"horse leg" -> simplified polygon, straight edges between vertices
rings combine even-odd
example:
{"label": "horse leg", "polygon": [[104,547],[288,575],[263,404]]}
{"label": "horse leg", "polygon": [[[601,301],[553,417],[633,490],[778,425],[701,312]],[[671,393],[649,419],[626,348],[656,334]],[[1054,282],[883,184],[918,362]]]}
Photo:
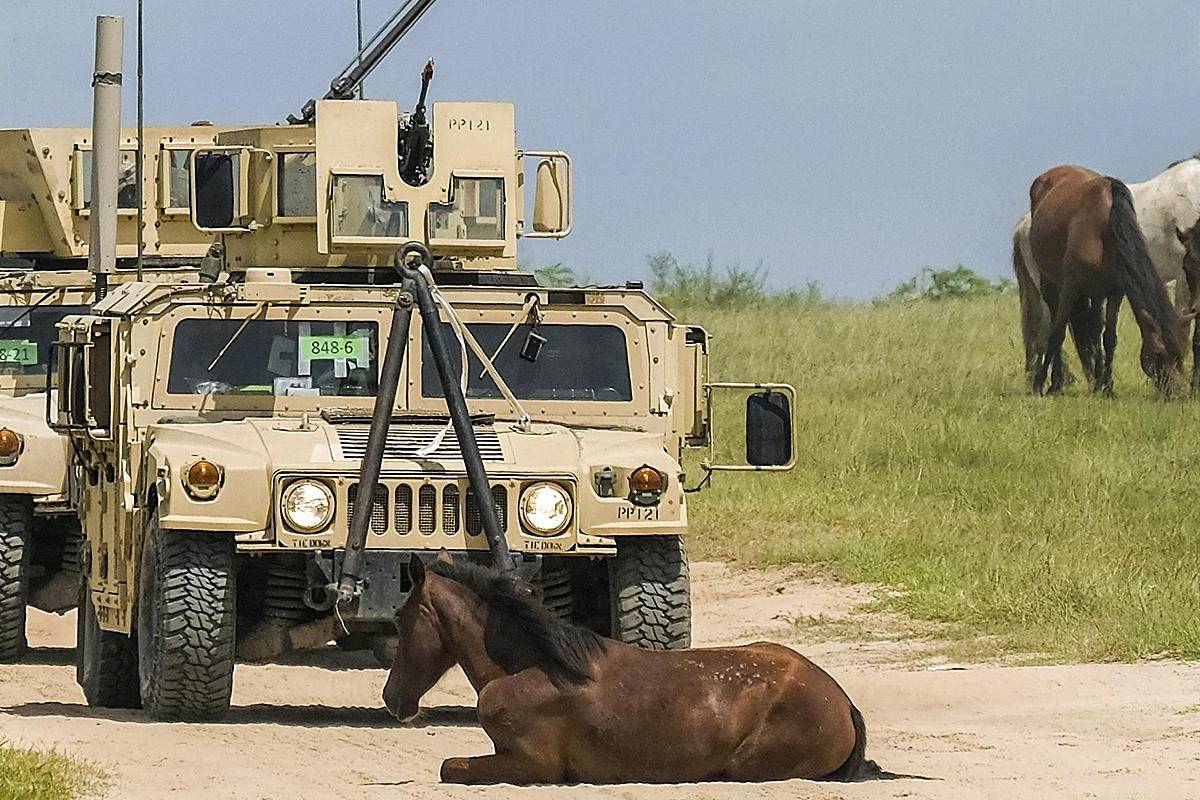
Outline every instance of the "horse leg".
{"label": "horse leg", "polygon": [[1108,397],[1114,397],[1113,372],[1113,367],[1117,338],[1117,326],[1122,295],[1118,292],[1109,295],[1106,300],[1103,336],[1103,360],[1097,384],[1097,391]]}
{"label": "horse leg", "polygon": [[1049,394],[1055,395],[1061,392],[1065,384],[1064,363],[1062,348],[1066,334],[1067,327],[1076,298],[1065,292],[1060,297],[1060,302],[1052,321],[1048,343],[1046,357],[1052,367]]}
{"label": "horse leg", "polygon": [[1077,298],[1075,291],[1046,286],[1048,298],[1052,301],[1053,312],[1046,349],[1035,380],[1035,392],[1042,395],[1048,371],[1053,367],[1051,378],[1050,394],[1055,394],[1062,390],[1063,377],[1062,346],[1066,333],[1067,326]]}
{"label": "horse leg", "polygon": [[[1191,258],[1185,256],[1184,263],[1184,272],[1189,294],[1190,304],[1188,311],[1194,313],[1200,309],[1200,264],[1195,264]],[[1193,337],[1192,346],[1193,364],[1191,386],[1193,395],[1200,393],[1200,318],[1187,323],[1193,327]]]}
{"label": "horse leg", "polygon": [[1187,324],[1193,325],[1193,339],[1192,344],[1193,366],[1191,383],[1193,395],[1200,394],[1200,318]]}
{"label": "horse leg", "polygon": [[1085,377],[1093,390],[1099,390],[1102,382],[1101,370],[1102,366],[1102,354],[1101,341],[1103,310],[1103,300],[1094,301],[1087,297],[1082,297],[1076,302],[1071,314],[1069,327]]}
{"label": "horse leg", "polygon": [[519,785],[542,783],[562,783],[565,776],[552,765],[548,765],[527,754],[499,753],[491,755],[465,758],[459,757],[443,760],[440,773],[441,780],[446,783],[479,785],[505,783]]}
{"label": "horse leg", "polygon": [[1050,313],[1033,271],[1028,264],[1023,251],[1023,239],[1027,238],[1028,231],[1014,233],[1012,259],[1018,287],[1021,312],[1021,325],[1025,354],[1025,365],[1026,379],[1031,389],[1044,352]]}
{"label": "horse leg", "polygon": [[[1051,322],[1047,336],[1043,343],[1036,367],[1032,375],[1031,386],[1033,394],[1038,395],[1044,394],[1045,383],[1053,358],[1049,345],[1052,338],[1053,323]],[[1057,287],[1043,282],[1042,289],[1042,295],[1049,308],[1052,317],[1057,314],[1059,294]]]}
{"label": "horse leg", "polygon": [[452,758],[442,762],[441,775],[443,782],[473,784],[507,783],[519,784],[564,782],[566,769],[562,748],[562,727],[559,720],[560,692],[551,682],[530,672],[493,680],[478,693],[477,714],[482,728],[491,740],[496,751],[494,755],[465,758]]}

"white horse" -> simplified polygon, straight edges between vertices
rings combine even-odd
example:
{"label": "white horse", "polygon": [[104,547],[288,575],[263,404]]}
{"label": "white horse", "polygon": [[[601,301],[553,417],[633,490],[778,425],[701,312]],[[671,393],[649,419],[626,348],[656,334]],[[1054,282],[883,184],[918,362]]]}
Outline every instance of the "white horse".
{"label": "white horse", "polygon": [[[1156,271],[1173,294],[1175,305],[1182,313],[1200,307],[1200,264],[1193,266],[1189,244],[1200,236],[1200,157],[1200,153],[1175,163],[1155,177],[1143,182],[1129,184],[1141,229]],[[1031,253],[1029,238],[1031,215],[1027,212],[1018,222],[1013,232],[1013,266],[1019,289],[1027,375],[1032,376],[1045,351],[1050,325],[1050,314],[1041,292],[1040,275]],[[1098,342],[1098,310],[1085,305],[1072,317],[1071,330],[1087,379],[1093,380],[1092,367]],[[1193,345],[1193,386],[1200,378],[1200,327],[1199,323]]]}

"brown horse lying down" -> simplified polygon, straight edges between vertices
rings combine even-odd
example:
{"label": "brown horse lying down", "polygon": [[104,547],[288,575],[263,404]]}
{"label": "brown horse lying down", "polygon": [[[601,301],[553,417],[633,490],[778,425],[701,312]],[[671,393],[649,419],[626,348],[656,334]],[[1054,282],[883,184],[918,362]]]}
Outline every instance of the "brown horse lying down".
{"label": "brown horse lying down", "polygon": [[457,662],[478,693],[478,719],[495,746],[495,755],[448,759],[442,764],[441,779],[453,783],[689,782],[707,780],[756,781],[796,778],[851,780],[882,776],[878,766],[864,759],[866,737],[863,719],[839,685],[817,666],[788,648],[770,643],[707,649],[652,652],[606,639],[552,617],[528,584],[486,567],[441,559],[428,569],[415,557],[409,566],[413,589],[396,618],[400,645],[382,696],[388,710],[402,722],[416,717],[421,697]]}

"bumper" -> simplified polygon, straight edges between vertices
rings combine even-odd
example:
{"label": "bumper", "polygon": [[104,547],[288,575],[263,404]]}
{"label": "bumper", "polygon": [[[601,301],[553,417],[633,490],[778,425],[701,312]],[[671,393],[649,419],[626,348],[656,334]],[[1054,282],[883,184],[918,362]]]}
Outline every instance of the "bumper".
{"label": "bumper", "polygon": [[[351,609],[341,609],[341,615],[346,622],[367,623],[390,623],[412,589],[408,566],[413,558],[429,554],[411,550],[368,551],[364,553],[361,572],[362,592]],[[310,571],[310,585],[325,582],[325,590],[336,596],[336,584],[340,581],[344,551],[337,550],[326,553],[313,553]],[[540,557],[527,555],[523,559],[521,571],[524,578],[532,579],[540,569]]]}

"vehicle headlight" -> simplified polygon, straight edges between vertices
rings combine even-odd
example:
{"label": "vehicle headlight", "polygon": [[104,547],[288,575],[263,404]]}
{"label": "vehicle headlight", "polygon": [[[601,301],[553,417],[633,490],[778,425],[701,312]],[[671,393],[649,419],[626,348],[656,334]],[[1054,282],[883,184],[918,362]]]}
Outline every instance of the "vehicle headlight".
{"label": "vehicle headlight", "polygon": [[200,459],[184,467],[181,476],[183,485],[188,494],[196,500],[209,500],[216,496],[223,482],[223,471],[220,466],[206,459]]}
{"label": "vehicle headlight", "polygon": [[283,493],[281,506],[285,521],[291,527],[303,533],[314,533],[326,527],[333,518],[334,500],[331,490],[321,482],[310,480],[299,480],[290,484]]}
{"label": "vehicle headlight", "polygon": [[565,489],[554,483],[543,482],[531,485],[522,493],[519,510],[522,523],[532,534],[544,536],[556,535],[565,529],[571,518],[572,506],[570,496]]}

